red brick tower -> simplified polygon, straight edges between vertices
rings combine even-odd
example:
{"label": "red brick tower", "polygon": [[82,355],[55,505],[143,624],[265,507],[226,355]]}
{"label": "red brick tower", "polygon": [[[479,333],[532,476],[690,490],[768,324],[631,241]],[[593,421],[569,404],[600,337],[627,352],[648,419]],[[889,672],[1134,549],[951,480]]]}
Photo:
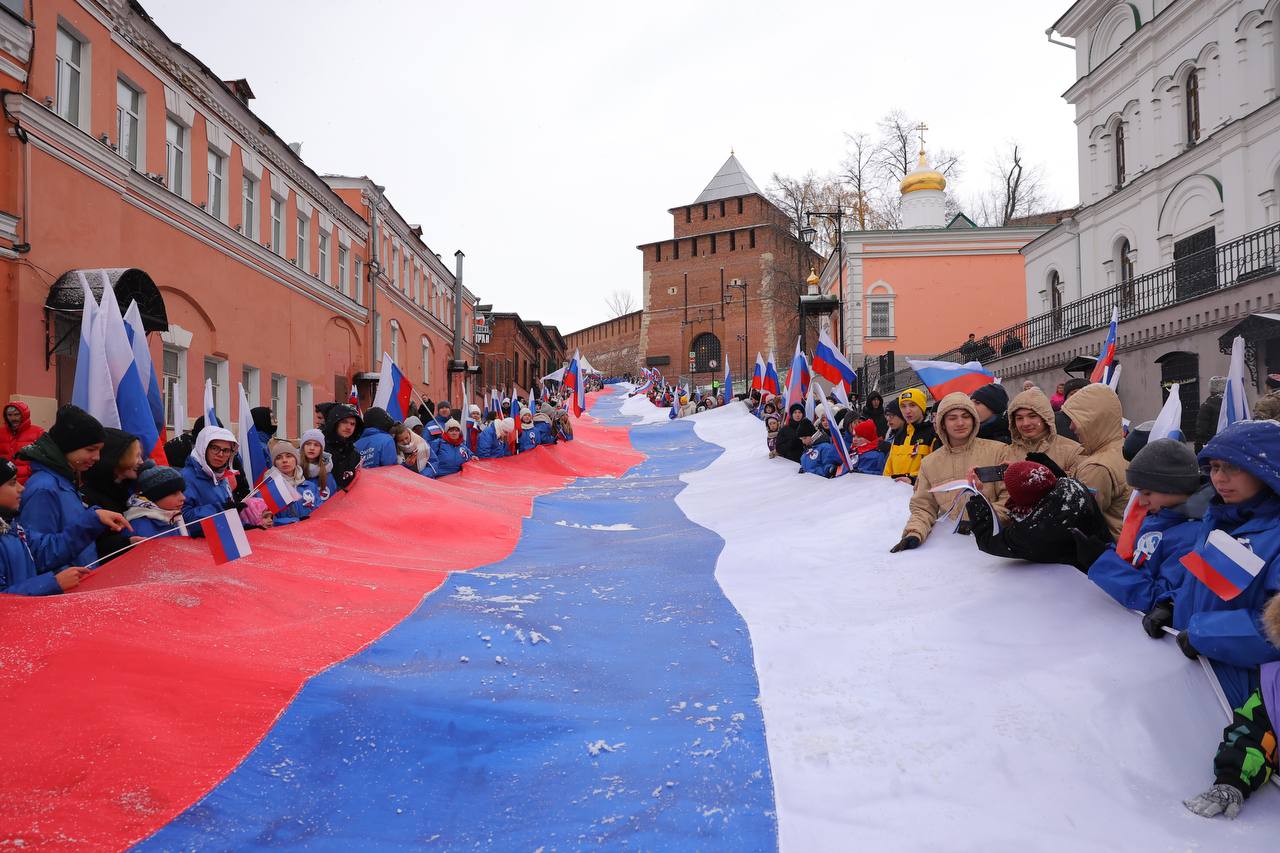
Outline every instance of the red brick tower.
{"label": "red brick tower", "polygon": [[[729,358],[736,381],[748,375],[756,352],[776,351],[780,362],[788,361],[798,332],[798,295],[811,266],[821,267],[822,258],[793,236],[786,215],[766,198],[732,153],[701,194],[692,203],[671,209],[674,237],[637,246],[643,255],[643,315],[639,340],[644,365],[659,367],[668,378],[691,376],[700,387],[723,378],[725,357]],[[744,294],[747,301],[744,334]]]}

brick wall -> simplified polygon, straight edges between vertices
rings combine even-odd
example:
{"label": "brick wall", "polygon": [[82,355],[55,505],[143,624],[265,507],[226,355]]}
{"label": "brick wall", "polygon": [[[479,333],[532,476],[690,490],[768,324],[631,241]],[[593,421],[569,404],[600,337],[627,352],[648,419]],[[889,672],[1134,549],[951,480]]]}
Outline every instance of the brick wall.
{"label": "brick wall", "polygon": [[637,311],[566,335],[566,349],[571,356],[574,351],[580,351],[593,366],[607,376],[630,373],[634,375],[642,363],[639,345],[643,311]]}

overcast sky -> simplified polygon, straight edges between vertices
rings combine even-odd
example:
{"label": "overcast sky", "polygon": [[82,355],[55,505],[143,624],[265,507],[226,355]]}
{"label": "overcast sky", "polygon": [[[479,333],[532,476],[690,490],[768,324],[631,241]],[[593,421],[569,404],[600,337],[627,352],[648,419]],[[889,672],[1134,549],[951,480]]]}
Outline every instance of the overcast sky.
{"label": "overcast sky", "polygon": [[895,107],[929,123],[928,147],[957,149],[965,158],[960,197],[983,190],[993,153],[1013,138],[1044,168],[1054,200],[1066,207],[1078,196],[1072,111],[1059,96],[1074,82],[1073,52],[1048,43],[1043,32],[1070,4],[1066,2],[916,0],[912,2],[666,2],[378,2],[223,0],[216,9],[186,0],[141,0],[160,27],[224,78],[247,77],[258,97],[251,105],[286,141],[302,141],[304,161],[319,173],[366,174],[387,187],[388,196],[409,222],[423,224],[426,243],[447,259],[463,248],[467,286],[495,308],[556,325],[565,333],[607,318],[605,296],[620,287],[641,295],[641,257],[635,245],[671,236],[668,208],[693,201],[733,149],[762,189],[772,174],[834,170],[844,155],[844,132],[875,129],[876,120]]}

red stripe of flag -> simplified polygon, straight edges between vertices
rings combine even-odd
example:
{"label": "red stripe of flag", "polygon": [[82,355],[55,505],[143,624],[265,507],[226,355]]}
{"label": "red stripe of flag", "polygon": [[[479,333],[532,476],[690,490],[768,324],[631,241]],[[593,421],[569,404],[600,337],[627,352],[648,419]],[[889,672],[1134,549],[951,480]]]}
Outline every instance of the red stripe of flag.
{"label": "red stripe of flag", "polygon": [[1238,596],[1242,591],[1229,581],[1198,553],[1193,552],[1182,557],[1180,561],[1182,565],[1206,586],[1223,600],[1229,601]]}

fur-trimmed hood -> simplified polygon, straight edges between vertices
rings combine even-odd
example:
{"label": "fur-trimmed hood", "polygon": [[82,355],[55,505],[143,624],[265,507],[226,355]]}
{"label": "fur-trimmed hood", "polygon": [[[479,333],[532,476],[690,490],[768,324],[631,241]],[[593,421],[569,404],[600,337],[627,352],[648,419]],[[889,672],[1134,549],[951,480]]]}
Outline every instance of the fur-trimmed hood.
{"label": "fur-trimmed hood", "polygon": [[1262,621],[1264,630],[1271,643],[1275,646],[1280,647],[1280,594],[1273,596],[1263,610]]}

